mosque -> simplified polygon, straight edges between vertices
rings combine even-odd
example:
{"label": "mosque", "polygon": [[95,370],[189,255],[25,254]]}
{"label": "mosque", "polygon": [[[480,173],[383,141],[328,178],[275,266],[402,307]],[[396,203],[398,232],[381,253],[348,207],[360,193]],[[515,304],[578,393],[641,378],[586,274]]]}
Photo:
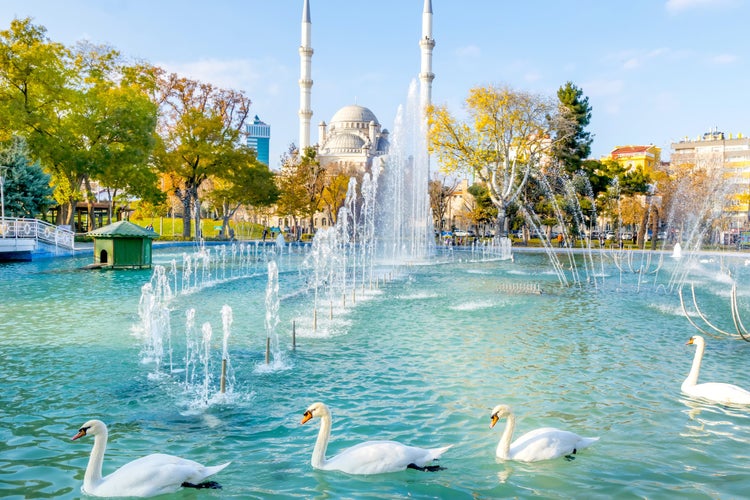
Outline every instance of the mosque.
{"label": "mosque", "polygon": [[[321,122],[318,127],[319,140],[317,144],[318,158],[323,166],[348,175],[354,175],[370,170],[374,159],[387,154],[389,146],[389,131],[382,127],[375,114],[366,107],[354,104],[343,107],[335,113],[328,124]],[[299,82],[300,95],[299,124],[299,149],[303,150],[312,145],[310,140],[312,111],[311,98],[313,82],[311,72],[313,50],[311,42],[312,26],[310,12],[310,0],[304,0],[301,25],[300,66],[301,72]],[[422,37],[420,41],[421,56],[420,87],[420,103],[423,110],[431,101],[431,87],[434,76],[432,72],[432,53],[435,43],[432,37],[432,9],[431,0],[424,0],[422,19]]]}
{"label": "mosque", "polygon": [[[374,113],[366,107],[357,104],[344,106],[335,113],[328,124],[323,121],[318,126],[319,139],[315,145],[311,141],[311,121],[313,114],[311,100],[313,83],[312,76],[312,27],[310,11],[310,0],[304,0],[301,25],[300,66],[299,88],[300,92],[299,127],[299,150],[314,146],[317,150],[317,158],[329,173],[358,177],[371,170],[374,160],[389,153],[389,132],[381,124]],[[431,101],[431,87],[434,76],[432,72],[432,53],[435,43],[432,37],[432,0],[425,0],[422,16],[422,34],[419,44],[421,52],[419,103],[423,111]],[[291,217],[277,215],[263,218],[263,224],[275,228],[288,228],[293,230]],[[325,227],[329,222],[322,212],[314,216],[314,228]],[[296,222],[303,233],[310,232],[309,221],[299,218]]]}

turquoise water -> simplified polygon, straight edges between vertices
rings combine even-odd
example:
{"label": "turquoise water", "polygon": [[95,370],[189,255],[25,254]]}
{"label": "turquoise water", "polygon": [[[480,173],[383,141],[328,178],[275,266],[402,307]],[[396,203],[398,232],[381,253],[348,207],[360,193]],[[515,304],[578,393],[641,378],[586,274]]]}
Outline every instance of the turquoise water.
{"label": "turquoise water", "polygon": [[[215,465],[230,460],[232,465],[216,477],[224,489],[175,493],[174,498],[746,498],[750,479],[750,412],[689,400],[679,392],[695,352],[684,343],[697,331],[684,318],[677,293],[668,287],[672,263],[668,258],[659,273],[650,276],[618,269],[609,254],[597,255],[597,286],[561,288],[544,255],[516,251],[514,261],[470,262],[459,255],[450,263],[403,268],[386,283],[341,307],[319,306],[319,329],[311,331],[312,295],[297,291],[305,281],[293,256],[279,261],[279,363],[265,367],[267,273],[261,265],[246,278],[213,272],[217,280],[199,290],[178,294],[169,304],[175,374],[156,378],[153,364],[143,361],[139,306],[143,284],[150,282],[152,271],[79,271],[91,256],[0,265],[0,377],[0,496],[7,498],[78,498],[92,439],[69,440],[85,420],[98,417],[110,427],[104,474],[141,455],[160,451]],[[365,477],[313,470],[309,463],[320,423],[299,424],[303,412],[314,401],[324,401],[334,414],[329,456],[363,440],[392,439],[423,447],[453,446],[439,463],[446,469],[431,473],[414,471]],[[602,439],[572,459],[528,464],[496,461],[494,454],[504,422],[489,430],[489,409],[502,402],[512,406],[518,418],[516,435],[540,426],[555,426]],[[210,373],[219,373],[223,305],[231,306],[233,319],[228,343],[234,380],[228,395],[216,397],[216,376],[211,381],[212,398],[208,404],[181,385],[186,310],[195,309],[196,325],[212,325]],[[735,274],[743,317],[748,318],[748,269],[740,259],[718,258],[695,259],[687,279],[695,284],[701,311],[720,327],[731,329],[727,269]],[[750,388],[746,370],[750,345],[738,339],[708,337],[700,381],[726,381]],[[156,264],[182,263],[181,249],[156,250]],[[543,294],[522,293],[530,286],[542,288]],[[293,320],[298,348],[290,348]]]}

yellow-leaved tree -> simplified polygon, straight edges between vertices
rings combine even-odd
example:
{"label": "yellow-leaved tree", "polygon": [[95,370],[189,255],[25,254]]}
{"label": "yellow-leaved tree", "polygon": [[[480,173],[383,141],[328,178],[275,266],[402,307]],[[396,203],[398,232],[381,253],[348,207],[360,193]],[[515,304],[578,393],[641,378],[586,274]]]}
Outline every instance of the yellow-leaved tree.
{"label": "yellow-leaved tree", "polygon": [[506,86],[489,86],[471,88],[465,103],[467,117],[465,121],[458,120],[445,106],[432,106],[428,108],[429,135],[428,140],[430,152],[435,154],[444,173],[464,172],[471,175],[487,188],[491,201],[498,210],[496,223],[498,235],[506,235],[508,231],[507,209],[521,194],[528,179],[550,162],[553,144],[575,131],[570,118],[553,98],[522,91],[518,91]]}

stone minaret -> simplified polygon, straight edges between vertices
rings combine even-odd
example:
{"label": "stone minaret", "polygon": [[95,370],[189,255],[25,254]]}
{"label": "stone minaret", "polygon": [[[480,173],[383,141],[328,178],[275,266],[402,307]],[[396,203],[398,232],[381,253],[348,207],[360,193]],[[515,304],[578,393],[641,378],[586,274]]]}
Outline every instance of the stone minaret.
{"label": "stone minaret", "polygon": [[432,19],[433,15],[432,10],[431,0],[424,0],[424,7],[422,17],[422,37],[420,41],[421,55],[421,70],[419,74],[420,84],[420,104],[423,111],[431,102],[431,90],[432,82],[435,76],[432,72],[432,53],[435,45],[435,41],[432,37]]}
{"label": "stone minaret", "polygon": [[300,153],[306,148],[310,146],[310,123],[313,112],[311,108],[311,88],[313,84],[311,77],[311,62],[313,51],[311,44],[311,22],[309,4],[309,0],[304,0],[301,25],[301,46],[299,47],[300,59],[300,77],[299,81],[300,93],[300,107],[298,114],[300,119],[299,142]]}

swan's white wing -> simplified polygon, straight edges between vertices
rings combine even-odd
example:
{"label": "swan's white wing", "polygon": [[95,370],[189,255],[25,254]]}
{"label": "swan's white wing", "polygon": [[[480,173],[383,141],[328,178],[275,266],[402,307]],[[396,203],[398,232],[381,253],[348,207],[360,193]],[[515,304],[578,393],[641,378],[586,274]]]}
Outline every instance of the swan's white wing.
{"label": "swan's white wing", "polygon": [[692,386],[684,386],[683,391],[691,396],[708,400],[724,404],[750,405],[750,392],[742,388],[732,384],[722,383],[703,383]]}
{"label": "swan's white wing", "polygon": [[593,438],[583,438],[575,433],[554,428],[547,427],[537,429],[524,434],[511,444],[510,451],[510,459],[522,461],[534,461],[554,459],[571,454],[576,450],[581,449],[591,444]]}
{"label": "swan's white wing", "polygon": [[111,474],[103,478],[102,482],[96,486],[95,491],[86,493],[102,496],[132,496],[145,497],[178,491],[183,483],[188,482],[194,484],[200,483],[209,476],[218,472],[229,464],[207,467],[197,462],[179,457],[163,454],[153,454],[135,460],[126,464]]}
{"label": "swan's white wing", "polygon": [[368,441],[354,446],[326,461],[324,468],[328,470],[337,470],[352,474],[375,474],[400,471],[405,470],[411,463],[421,467],[438,457],[434,450],[425,449],[406,445],[392,441]]}

